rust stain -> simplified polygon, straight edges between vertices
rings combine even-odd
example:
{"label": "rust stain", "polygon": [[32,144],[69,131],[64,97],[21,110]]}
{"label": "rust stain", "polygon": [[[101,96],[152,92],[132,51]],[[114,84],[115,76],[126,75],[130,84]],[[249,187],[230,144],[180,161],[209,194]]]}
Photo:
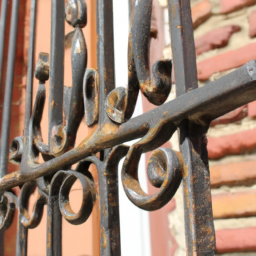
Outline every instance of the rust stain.
{"label": "rust stain", "polygon": [[105,123],[102,128],[102,132],[105,134],[109,134],[117,131],[118,130],[118,126],[112,123]]}
{"label": "rust stain", "polygon": [[112,201],[114,202],[110,202],[110,205],[113,207],[117,206],[117,205],[116,201]]}
{"label": "rust stain", "polygon": [[51,246],[51,233],[49,231],[48,236],[47,247],[50,248]]}
{"label": "rust stain", "polygon": [[105,203],[103,206],[102,213],[105,218],[107,218],[107,208]]}
{"label": "rust stain", "polygon": [[176,15],[176,10],[175,5],[172,4],[171,9],[172,7],[172,11],[174,18]]}
{"label": "rust stain", "polygon": [[101,239],[102,245],[104,249],[107,247],[107,237],[104,227],[101,229]]}
{"label": "rust stain", "polygon": [[182,164],[183,167],[181,171],[182,171],[182,175],[185,180],[188,176],[188,166],[184,164],[183,166]]}

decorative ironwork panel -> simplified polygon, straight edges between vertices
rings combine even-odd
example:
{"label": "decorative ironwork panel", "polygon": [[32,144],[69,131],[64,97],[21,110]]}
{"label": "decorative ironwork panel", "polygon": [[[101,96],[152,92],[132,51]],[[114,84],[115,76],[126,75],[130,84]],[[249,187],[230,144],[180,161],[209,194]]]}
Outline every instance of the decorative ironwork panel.
{"label": "decorative ironwork panel", "polygon": [[[170,201],[183,182],[186,242],[187,256],[215,255],[215,241],[210,188],[206,133],[212,120],[256,99],[256,62],[252,61],[223,77],[198,89],[196,62],[190,4],[190,0],[168,0],[173,60],[163,58],[150,66],[149,61],[149,50],[151,35],[152,0],[129,0],[130,24],[128,55],[128,88],[115,87],[112,0],[97,0],[98,70],[87,67],[87,48],[82,29],[87,23],[87,9],[85,0],[69,0],[65,6],[65,0],[51,0],[51,53],[40,53],[35,69],[33,67],[37,0],[31,0],[31,14],[24,135],[14,138],[9,149],[10,116],[14,74],[15,55],[17,36],[19,0],[12,0],[12,8],[9,47],[1,133],[0,180],[0,226],[2,233],[11,225],[16,208],[19,214],[17,232],[16,255],[27,255],[27,230],[38,226],[41,220],[44,205],[47,205],[47,255],[62,255],[62,217],[71,224],[78,225],[84,223],[91,214],[96,197],[100,198],[101,256],[121,256],[118,190],[118,162],[125,157],[121,173],[121,178],[124,191],[132,203],[143,210],[152,211],[158,210]],[[159,189],[157,193],[149,195],[142,190],[138,177],[138,165],[142,154],[153,150],[146,172],[150,183]],[[50,78],[49,95],[49,117],[48,144],[43,141],[40,128],[46,96],[45,82]],[[82,184],[82,202],[80,210],[75,213],[70,206],[69,195],[72,186],[77,179]],[[65,43],[71,44],[72,87],[64,87],[64,51]],[[140,116],[132,118],[140,90],[148,101],[159,107]],[[7,0],[2,0],[0,50],[0,70],[3,64],[4,39],[7,15]],[[179,131],[180,145],[180,152],[159,147],[169,140],[177,129]],[[81,122],[85,122],[92,130],[92,134],[86,137],[75,147],[77,131]],[[28,211],[28,199],[37,187],[39,194],[30,217]],[[177,98],[165,104],[172,87],[172,69],[173,65],[174,69]],[[89,169],[92,163],[97,167],[99,182],[98,190]],[[7,175],[8,161],[18,164],[20,170]],[[38,83],[35,101],[32,109],[33,76],[37,77]],[[64,30],[65,20],[75,30],[65,37]],[[21,187],[20,196],[16,197],[12,190],[16,185]],[[122,144],[135,139],[141,139],[130,147]],[[43,157],[44,163],[39,163],[38,156]],[[72,165],[77,164],[76,168],[72,170]]]}

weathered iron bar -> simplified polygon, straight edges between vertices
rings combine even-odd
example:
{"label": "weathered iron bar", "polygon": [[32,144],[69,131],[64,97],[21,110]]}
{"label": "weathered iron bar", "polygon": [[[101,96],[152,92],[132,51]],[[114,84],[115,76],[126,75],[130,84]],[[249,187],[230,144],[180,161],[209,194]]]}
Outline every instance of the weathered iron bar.
{"label": "weathered iron bar", "polygon": [[25,227],[23,225],[20,220],[20,214],[19,212],[19,217],[17,223],[17,230],[16,247],[16,252],[15,256],[26,256],[27,254],[27,237],[28,229]]}
{"label": "weathered iron bar", "polygon": [[[26,96],[25,109],[24,132],[24,136],[27,137],[29,136],[29,126],[32,109],[33,90],[34,68],[34,60],[35,44],[36,30],[37,4],[37,0],[31,0],[30,27],[29,47],[28,54],[28,66],[27,75]],[[18,218],[16,244],[16,256],[27,256],[27,241],[28,229],[22,223],[22,214],[19,207],[18,210]]]}
{"label": "weathered iron bar", "polygon": [[7,173],[9,150],[10,123],[11,114],[12,96],[13,86],[15,62],[16,53],[17,35],[18,28],[19,8],[19,0],[13,0],[12,5],[11,23],[10,30],[10,35],[8,52],[7,71],[6,78],[5,93],[3,109],[2,125],[1,134],[1,144],[0,167],[0,177],[3,177]]}
{"label": "weathered iron bar", "polygon": [[[7,0],[2,0],[1,7],[1,11],[0,30],[0,92],[2,89],[2,74],[4,54],[5,38],[6,27],[7,19],[8,5],[9,1]],[[0,231],[0,255],[3,255],[4,253],[4,231]]]}
{"label": "weathered iron bar", "polygon": [[[58,144],[58,126],[63,125],[63,102],[64,80],[64,49],[65,27],[65,0],[51,0],[51,42],[50,65],[49,110],[49,123],[48,138],[49,152],[53,151],[52,147],[56,140]],[[47,256],[58,256],[62,254],[62,219],[58,204],[56,197],[51,197],[48,205],[47,206],[47,243]]]}
{"label": "weathered iron bar", "polygon": [[7,175],[0,180],[0,192],[3,192],[11,188],[19,185],[23,183],[52,173],[67,165],[71,165],[83,159],[91,154],[131,140],[143,137],[151,129],[162,123],[172,126],[174,125],[179,126],[183,120],[187,119],[193,123],[201,125],[207,131],[210,121],[256,99],[256,61],[251,61],[235,71],[223,77],[200,88],[191,91],[161,106],[142,115],[132,119],[121,125],[111,123],[108,118],[100,130],[96,128],[94,133],[90,136],[82,141],[77,147],[58,157],[42,164],[30,164],[30,168],[26,168],[16,172]]}
{"label": "weathered iron bar", "polygon": [[[9,2],[8,0],[2,0],[1,7],[1,12],[0,29],[0,84],[2,80],[2,69],[3,65],[4,51],[5,40],[5,36],[7,21],[8,6]],[[1,88],[1,83],[0,85],[0,90]]]}
{"label": "weathered iron bar", "polygon": [[[118,197],[118,183],[117,179],[118,175],[117,168],[118,162],[112,166],[110,171],[108,167],[108,156],[110,153],[110,149],[107,146],[100,151],[100,158],[104,161],[98,165],[99,186],[100,208],[100,219],[101,225],[100,238],[101,248],[100,246],[101,256],[117,256],[121,255],[120,232]],[[106,108],[106,97],[111,91],[115,89],[115,73],[114,50],[114,35],[113,12],[113,0],[97,0],[97,32],[98,36],[97,53],[98,72],[99,80],[99,116],[98,129],[104,129],[104,125],[106,125],[106,120],[108,120]],[[111,200],[115,199],[115,204],[111,204]],[[103,171],[107,175],[100,175]]]}
{"label": "weathered iron bar", "polygon": [[57,188],[61,183],[60,184],[56,183],[56,187],[53,187],[50,192],[47,205],[47,239],[46,243],[47,249],[47,256],[61,256],[62,254],[62,216],[60,212],[58,200],[58,193],[55,193],[58,191]]}
{"label": "weathered iron bar", "polygon": [[[101,256],[121,256],[120,230],[119,207],[118,177],[118,166],[120,159],[124,157],[127,154],[129,147],[120,145],[122,146],[117,146],[112,149],[103,161],[101,161],[97,158],[95,156],[86,158],[86,161],[81,161],[79,164],[79,169],[88,170],[88,166],[92,163],[96,166],[99,178],[99,190],[98,192],[100,196],[100,221],[101,225],[100,236],[100,244]],[[104,173],[104,175],[100,174]]]}
{"label": "weathered iron bar", "polygon": [[[14,78],[15,58],[16,54],[17,34],[18,27],[19,9],[19,0],[13,0],[12,2],[11,21],[10,30],[8,51],[7,70],[5,88],[5,92],[4,99],[2,120],[1,135],[1,142],[0,165],[0,177],[4,177],[8,171],[9,142],[10,130],[10,126],[11,110],[12,100],[13,82]],[[0,84],[2,79],[2,72],[3,58],[5,35],[8,4],[8,1],[3,0],[1,8],[1,25],[0,57]],[[0,252],[4,255],[4,231],[0,231]]]}
{"label": "weathered iron bar", "polygon": [[29,125],[32,109],[33,89],[34,69],[34,61],[35,55],[34,57],[35,47],[36,27],[36,20],[37,0],[32,0],[31,3],[31,8],[30,13],[31,11],[30,20],[30,35],[29,40],[28,61],[27,79],[26,94],[26,98],[25,115],[24,132],[24,136],[28,136],[29,134]]}
{"label": "weathered iron bar", "polygon": [[48,142],[50,149],[52,144],[51,139],[57,139],[55,136],[55,132],[57,132],[57,127],[63,124],[63,99],[64,77],[64,43],[65,33],[64,29],[65,25],[65,0],[51,0],[51,43],[50,66],[50,72],[49,107],[49,119]]}
{"label": "weathered iron bar", "polygon": [[[179,127],[180,145],[181,152],[183,156],[185,167],[183,175],[184,211],[184,215],[186,239],[186,248],[188,256],[192,256],[195,254],[199,256],[209,255],[215,255],[215,236],[213,220],[211,197],[210,179],[208,163],[207,142],[205,128],[198,124],[194,124],[187,120],[184,120]],[[169,4],[169,10],[171,38],[175,75],[176,93],[178,97],[198,87],[196,58],[193,31],[193,25],[191,16],[190,1],[186,0],[181,2],[181,0],[176,0]],[[194,152],[195,150],[203,162],[201,164],[197,156]]]}
{"label": "weathered iron bar", "polygon": [[97,25],[98,42],[97,49],[97,55],[99,82],[99,127],[102,127],[105,121],[106,115],[106,110],[105,99],[109,92],[115,88],[115,74],[114,70],[115,66],[114,61],[114,43],[113,20],[113,4],[112,0],[97,0],[97,18],[98,16]]}

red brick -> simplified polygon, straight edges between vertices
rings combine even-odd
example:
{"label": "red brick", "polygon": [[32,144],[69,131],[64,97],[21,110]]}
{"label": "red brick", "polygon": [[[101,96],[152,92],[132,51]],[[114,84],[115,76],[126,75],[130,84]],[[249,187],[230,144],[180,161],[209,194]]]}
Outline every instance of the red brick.
{"label": "red brick", "polygon": [[204,0],[193,6],[191,10],[192,14],[193,25],[194,29],[198,27],[198,26],[204,22],[212,15],[211,8],[212,8],[211,4],[209,0]]}
{"label": "red brick", "polygon": [[225,71],[242,66],[244,64],[253,59],[256,59],[256,42],[255,42],[241,48],[224,53],[202,61],[197,64],[198,70],[198,79],[202,81],[204,81],[208,79],[214,74],[220,72]]}
{"label": "red brick", "polygon": [[226,185],[230,186],[239,185],[245,185],[249,186],[255,184],[256,184],[256,161],[247,161],[245,162],[231,163],[219,165],[211,166],[210,169],[210,175],[211,187],[214,188],[221,187],[219,186]]}
{"label": "red brick", "polygon": [[229,193],[213,195],[212,197],[213,215],[214,219],[233,218],[245,217],[252,216],[256,216],[256,190],[249,190],[251,191],[239,192]]}
{"label": "red brick", "polygon": [[254,5],[256,2],[256,0],[220,0],[220,13],[224,14],[225,13],[229,13],[235,11],[236,11],[245,7],[248,6]]}
{"label": "red brick", "polygon": [[248,116],[253,117],[251,118],[255,118],[256,116],[256,101],[249,103],[248,106]]}
{"label": "red brick", "polygon": [[251,12],[251,13],[249,17],[249,36],[252,38],[256,36],[256,11],[255,11]]}
{"label": "red brick", "polygon": [[225,27],[224,27],[214,30],[195,40],[195,42],[196,52],[197,56],[203,53],[213,49],[220,48],[227,46],[230,38],[232,34],[240,31],[241,29],[239,26],[235,25],[230,25]]}
{"label": "red brick", "polygon": [[247,105],[246,105],[230,112],[225,115],[222,116],[216,119],[211,122],[211,126],[213,126],[221,124],[226,124],[236,122],[240,120],[241,120],[248,115],[247,110]]}
{"label": "red brick", "polygon": [[216,241],[217,253],[238,252],[255,252],[256,250],[256,227],[249,227],[251,228],[231,229],[225,229],[216,231]]}
{"label": "red brick", "polygon": [[223,157],[227,155],[236,155],[248,152],[256,148],[256,129],[253,129],[249,130],[234,134],[226,136],[218,137],[219,138],[208,137],[208,154],[210,159],[218,159]]}

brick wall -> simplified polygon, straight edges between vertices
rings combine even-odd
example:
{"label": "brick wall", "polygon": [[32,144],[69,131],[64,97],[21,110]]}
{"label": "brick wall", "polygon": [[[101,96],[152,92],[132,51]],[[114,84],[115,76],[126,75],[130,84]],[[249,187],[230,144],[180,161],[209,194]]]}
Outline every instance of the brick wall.
{"label": "brick wall", "polygon": [[[234,111],[212,122],[208,135],[208,148],[210,161],[211,183],[212,189],[213,211],[216,232],[217,248],[217,254],[239,256],[256,256],[256,101]],[[199,87],[228,73],[252,59],[256,59],[256,0],[191,0],[197,60]],[[170,232],[175,239],[175,256],[185,256],[185,244],[182,193],[181,188],[175,196],[176,208],[169,213]],[[167,4],[167,0],[158,0],[164,9],[166,42],[164,53],[165,57],[172,57],[170,43]],[[177,149],[177,137],[173,137],[171,142],[173,147]]]}

